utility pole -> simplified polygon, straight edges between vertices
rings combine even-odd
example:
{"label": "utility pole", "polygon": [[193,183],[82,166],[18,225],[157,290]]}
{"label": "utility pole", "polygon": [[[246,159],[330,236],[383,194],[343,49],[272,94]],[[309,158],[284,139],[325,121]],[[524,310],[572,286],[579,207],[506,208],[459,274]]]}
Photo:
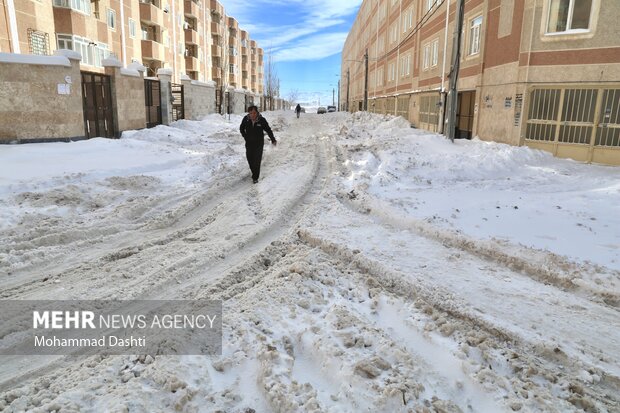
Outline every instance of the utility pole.
{"label": "utility pole", "polygon": [[364,100],[363,107],[364,111],[368,111],[368,49],[366,49],[364,57],[365,67],[365,74],[364,95]]}
{"label": "utility pole", "polygon": [[338,81],[338,101],[337,110],[339,111],[341,110],[340,105],[340,78]]}
{"label": "utility pole", "polygon": [[332,88],[332,105],[335,105],[335,90],[336,89]]}
{"label": "utility pole", "polygon": [[349,96],[350,78],[350,70],[348,67],[347,72],[347,85],[346,104],[346,110],[348,113],[349,109]]}
{"label": "utility pole", "polygon": [[458,100],[458,92],[457,85],[460,66],[461,36],[463,25],[463,18],[464,0],[457,0],[457,3],[455,27],[453,38],[454,42],[453,46],[452,63],[450,74],[450,82],[448,98],[448,122],[447,126],[448,130],[447,137],[453,142],[455,137],[456,127],[456,120]]}

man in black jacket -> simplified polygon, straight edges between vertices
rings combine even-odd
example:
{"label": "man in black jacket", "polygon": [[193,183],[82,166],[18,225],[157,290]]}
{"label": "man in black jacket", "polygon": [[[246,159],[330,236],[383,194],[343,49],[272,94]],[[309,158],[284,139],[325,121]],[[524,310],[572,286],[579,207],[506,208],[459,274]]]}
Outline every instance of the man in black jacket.
{"label": "man in black jacket", "polygon": [[266,131],[272,144],[276,145],[277,141],[266,119],[260,115],[256,106],[253,105],[248,108],[248,113],[243,119],[240,126],[240,131],[245,140],[246,156],[248,163],[252,173],[252,178],[254,183],[258,182],[263,151],[264,141],[264,134]]}

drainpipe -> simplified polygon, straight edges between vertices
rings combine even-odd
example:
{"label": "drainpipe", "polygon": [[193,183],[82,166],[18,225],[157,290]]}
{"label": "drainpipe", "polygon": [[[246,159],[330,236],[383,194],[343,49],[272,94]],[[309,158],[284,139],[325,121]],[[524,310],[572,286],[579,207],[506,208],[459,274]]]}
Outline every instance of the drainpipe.
{"label": "drainpipe", "polygon": [[[375,38],[375,54],[374,74],[373,97],[373,102],[375,102],[377,86],[377,69],[378,61],[377,57],[379,56],[378,43],[379,21],[378,17],[377,20]],[[379,0],[376,1],[377,7],[377,14],[379,14],[381,5]]]}
{"label": "drainpipe", "polygon": [[125,29],[124,6],[124,0],[120,0],[120,7],[121,29],[121,40],[122,54],[122,58],[123,66],[127,68],[126,46],[126,40],[125,35],[126,37]]}
{"label": "drainpipe", "polygon": [[171,0],[171,15],[173,34],[173,69],[172,82],[175,82],[177,79],[177,73],[176,69],[177,65],[177,48],[176,25],[175,4],[176,0]]}
{"label": "drainpipe", "polygon": [[[203,81],[206,82],[209,80],[208,77],[209,68],[208,67],[208,56],[210,56],[210,47],[209,40],[207,36],[207,28],[210,23],[207,19],[207,8],[206,4],[203,4],[203,42],[204,52],[203,50],[204,66]],[[209,15],[210,17],[210,12]]]}
{"label": "drainpipe", "polygon": [[442,79],[441,82],[441,103],[439,121],[440,122],[439,129],[439,133],[442,134],[444,133],[444,128],[445,124],[444,120],[445,112],[446,100],[445,81],[445,77],[447,58],[446,60],[447,54],[448,38],[449,22],[450,4],[450,0],[447,0],[446,21],[445,27],[443,57]]}
{"label": "drainpipe", "polygon": [[20,53],[19,38],[17,29],[17,25],[15,9],[13,0],[8,0],[8,11],[10,31],[11,51],[13,53]]}
{"label": "drainpipe", "polygon": [[[532,6],[532,12],[531,27],[529,47],[527,61],[524,90],[522,92],[523,98],[529,99],[530,96],[528,96],[529,84],[531,61],[531,57],[535,32],[536,10],[537,6],[535,2]],[[525,143],[525,135],[523,129],[523,120],[525,116],[525,107],[522,106],[520,123],[519,134],[519,146],[523,146]],[[526,102],[528,107],[530,102]]]}
{"label": "drainpipe", "polygon": [[398,32],[397,45],[397,54],[395,71],[396,73],[396,77],[395,81],[396,83],[394,99],[395,99],[395,106],[393,115],[397,116],[398,112],[398,98],[399,80],[401,75],[400,70],[400,44],[402,33],[402,0],[399,0],[399,14],[397,28]]}

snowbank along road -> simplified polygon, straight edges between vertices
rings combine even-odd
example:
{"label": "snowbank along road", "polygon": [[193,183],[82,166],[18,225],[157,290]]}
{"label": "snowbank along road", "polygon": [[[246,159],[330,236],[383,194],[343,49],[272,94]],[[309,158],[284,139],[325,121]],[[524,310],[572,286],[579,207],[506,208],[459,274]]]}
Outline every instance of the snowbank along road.
{"label": "snowbank along road", "polygon": [[[6,168],[23,168],[23,173],[1,171],[0,277],[2,299],[218,299],[224,301],[222,356],[167,356],[155,355],[71,357],[0,356],[0,411],[383,412],[620,412],[620,296],[619,171],[556,159],[540,152],[477,141],[450,144],[440,137],[413,130],[404,119],[359,113],[304,114],[297,120],[293,112],[265,113],[279,141],[278,147],[266,146],[259,184],[251,181],[238,128],[241,118],[210,116],[203,121],[182,121],[148,130],[126,132],[122,139],[0,148]],[[63,170],[36,166],[38,151]],[[597,221],[584,215],[583,202],[599,213]],[[12,332],[0,326],[0,340],[9,340]]]}

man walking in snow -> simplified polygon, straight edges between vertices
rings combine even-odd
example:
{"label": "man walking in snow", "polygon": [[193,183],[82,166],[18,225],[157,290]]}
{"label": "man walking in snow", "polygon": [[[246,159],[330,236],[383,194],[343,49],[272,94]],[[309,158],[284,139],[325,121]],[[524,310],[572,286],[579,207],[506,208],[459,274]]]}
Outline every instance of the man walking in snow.
{"label": "man walking in snow", "polygon": [[300,116],[301,111],[301,107],[298,103],[295,109],[296,115],[298,119]]}
{"label": "man walking in snow", "polygon": [[264,144],[264,134],[266,131],[272,144],[276,145],[277,141],[266,119],[260,115],[256,106],[253,105],[248,108],[248,113],[243,119],[240,126],[240,131],[245,140],[246,156],[252,175],[253,183],[257,183],[259,178]]}

